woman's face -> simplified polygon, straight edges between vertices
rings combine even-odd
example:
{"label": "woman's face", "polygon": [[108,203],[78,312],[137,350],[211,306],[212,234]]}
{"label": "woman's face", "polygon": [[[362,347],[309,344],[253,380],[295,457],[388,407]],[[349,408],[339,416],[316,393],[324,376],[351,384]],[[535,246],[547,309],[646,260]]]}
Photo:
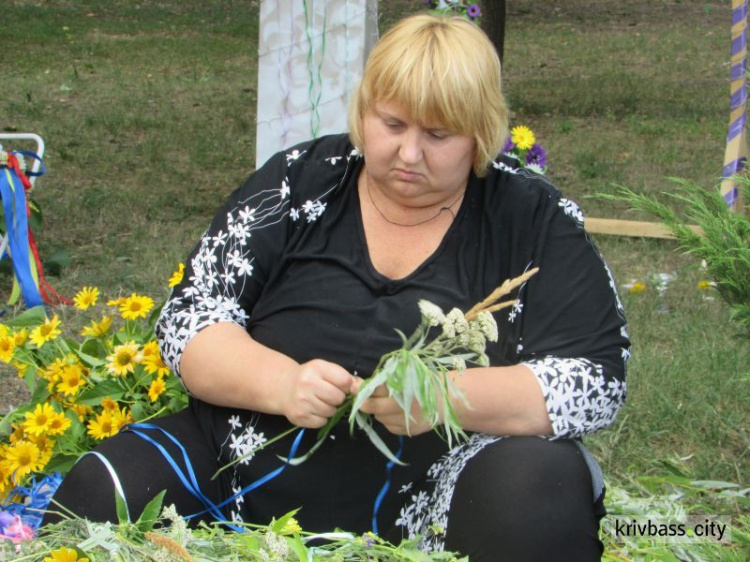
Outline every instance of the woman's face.
{"label": "woman's face", "polygon": [[466,185],[475,155],[475,142],[472,136],[454,133],[438,126],[430,126],[415,122],[398,104],[378,102],[364,114],[362,125],[365,162],[369,180],[386,195],[406,206],[427,206],[451,198]]}

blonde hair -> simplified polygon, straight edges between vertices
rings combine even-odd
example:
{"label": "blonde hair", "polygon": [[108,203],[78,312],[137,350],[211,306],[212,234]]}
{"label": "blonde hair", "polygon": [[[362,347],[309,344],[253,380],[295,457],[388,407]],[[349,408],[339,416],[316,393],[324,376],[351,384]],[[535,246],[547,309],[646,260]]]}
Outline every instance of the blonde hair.
{"label": "blonde hair", "polygon": [[475,139],[477,148],[473,167],[478,176],[484,175],[490,163],[500,151],[508,135],[508,110],[501,88],[501,68],[496,50],[486,35],[474,24],[462,18],[420,14],[402,19],[380,39],[368,57],[361,82],[349,107],[349,135],[357,149],[363,150],[362,117],[376,102],[397,103],[417,122],[431,127],[437,125],[456,133],[469,135]]}

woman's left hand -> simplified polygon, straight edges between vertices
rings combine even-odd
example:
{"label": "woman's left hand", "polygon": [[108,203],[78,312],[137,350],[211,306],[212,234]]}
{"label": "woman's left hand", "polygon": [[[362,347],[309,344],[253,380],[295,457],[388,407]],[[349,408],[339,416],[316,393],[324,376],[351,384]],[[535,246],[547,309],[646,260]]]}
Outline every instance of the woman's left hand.
{"label": "woman's left hand", "polygon": [[415,400],[412,404],[411,415],[407,425],[405,412],[394,399],[389,396],[388,390],[384,384],[375,389],[371,396],[362,405],[360,409],[363,413],[371,414],[393,434],[414,436],[429,432],[432,428],[424,417],[420,406]]}

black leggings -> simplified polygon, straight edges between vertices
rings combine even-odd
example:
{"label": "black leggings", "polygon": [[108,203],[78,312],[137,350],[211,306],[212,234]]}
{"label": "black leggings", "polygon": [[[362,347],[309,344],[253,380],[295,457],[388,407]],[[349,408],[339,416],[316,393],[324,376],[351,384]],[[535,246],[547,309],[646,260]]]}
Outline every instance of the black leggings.
{"label": "black leggings", "polygon": [[[602,544],[598,538],[599,519],[605,514],[602,496],[594,501],[589,470],[576,444],[567,440],[550,441],[534,437],[512,437],[499,440],[484,448],[467,462],[456,482],[450,503],[444,548],[468,556],[471,561],[601,560]],[[96,450],[108,459],[121,482],[132,517],[137,517],[149,501],[162,490],[167,490],[163,505],[175,504],[178,514],[187,515],[204,511],[204,505],[189,494],[163,456],[153,445],[133,434],[123,433],[102,443]],[[116,521],[114,484],[108,470],[99,458],[89,455],[79,461],[66,477],[54,497],[54,501],[79,516],[95,521]],[[189,409],[154,422],[178,438],[187,451],[204,495],[216,504],[231,495],[231,488],[224,479],[210,480],[218,467],[214,449],[205,439],[195,417]],[[400,542],[402,527],[394,527],[384,536],[393,542]],[[176,446],[161,440],[175,459],[183,455]],[[43,523],[57,521],[53,503]],[[191,521],[213,521],[210,516],[204,515]]]}

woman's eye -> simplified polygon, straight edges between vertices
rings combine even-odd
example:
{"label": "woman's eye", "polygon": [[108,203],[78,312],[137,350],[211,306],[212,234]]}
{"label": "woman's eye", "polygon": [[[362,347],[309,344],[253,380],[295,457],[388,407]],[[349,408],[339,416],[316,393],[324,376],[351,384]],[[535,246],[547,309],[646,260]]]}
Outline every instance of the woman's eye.
{"label": "woman's eye", "polygon": [[429,131],[429,136],[437,140],[442,140],[448,137],[448,133],[441,131]]}
{"label": "woman's eye", "polygon": [[390,121],[386,121],[386,125],[389,129],[396,130],[401,128],[402,124],[399,122]]}

